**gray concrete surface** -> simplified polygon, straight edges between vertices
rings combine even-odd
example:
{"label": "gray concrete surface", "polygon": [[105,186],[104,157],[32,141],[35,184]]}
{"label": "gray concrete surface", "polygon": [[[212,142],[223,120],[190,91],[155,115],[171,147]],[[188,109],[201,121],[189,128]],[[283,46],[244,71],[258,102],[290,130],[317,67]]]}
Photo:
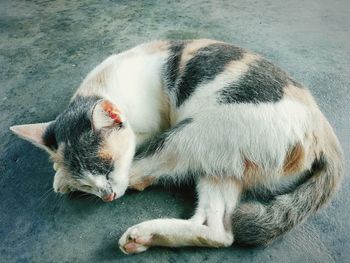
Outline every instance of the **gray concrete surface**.
{"label": "gray concrete surface", "polygon": [[[350,84],[350,0],[236,1],[114,1],[110,0],[90,1],[59,0],[55,1],[31,1],[1,0],[0,5],[0,228],[0,262],[247,262],[350,262],[350,183],[347,177],[343,183],[342,190],[329,207],[268,248],[244,249],[236,247],[221,249],[191,248],[173,249],[155,248],[143,254],[128,257],[122,254],[116,246],[116,241],[127,227],[144,220],[162,217],[185,217],[190,215],[193,207],[192,189],[167,189],[156,187],[141,193],[131,192],[116,202],[107,204],[94,199],[71,196],[60,197],[50,192],[54,172],[45,153],[10,134],[8,127],[13,124],[46,121],[53,119],[66,106],[71,95],[84,76],[109,54],[121,51],[136,44],[153,39],[174,38],[211,38],[223,40],[257,51],[289,72],[299,81],[310,87],[320,106],[334,127],[344,149],[347,158],[350,153],[349,140]],[[346,158],[347,168],[350,161]]]}

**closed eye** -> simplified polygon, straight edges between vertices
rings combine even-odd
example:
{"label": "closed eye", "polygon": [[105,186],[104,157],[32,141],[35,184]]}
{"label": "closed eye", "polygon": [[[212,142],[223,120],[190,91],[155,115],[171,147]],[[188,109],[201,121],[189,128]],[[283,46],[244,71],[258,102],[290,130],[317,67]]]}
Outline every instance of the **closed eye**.
{"label": "closed eye", "polygon": [[88,190],[94,189],[91,187],[93,186],[87,185],[82,185],[79,187],[87,189]]}

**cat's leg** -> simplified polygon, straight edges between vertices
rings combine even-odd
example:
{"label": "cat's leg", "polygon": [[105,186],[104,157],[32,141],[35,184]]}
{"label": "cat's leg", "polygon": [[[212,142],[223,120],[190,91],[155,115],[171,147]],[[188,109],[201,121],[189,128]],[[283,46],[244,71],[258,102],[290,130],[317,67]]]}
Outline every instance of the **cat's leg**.
{"label": "cat's leg", "polygon": [[129,188],[141,191],[143,190],[157,181],[162,177],[170,173],[167,163],[167,158],[163,155],[159,155],[156,157],[154,156],[137,160],[134,161],[130,170],[129,175]]}
{"label": "cat's leg", "polygon": [[197,186],[199,198],[198,207],[194,216],[190,220],[172,219],[159,219],[147,221],[134,226],[128,229],[119,240],[119,245],[122,251],[128,254],[133,253],[138,253],[146,250],[152,246],[166,246],[170,247],[193,246],[218,247],[229,246],[233,243],[233,235],[231,229],[231,216],[240,196],[241,190],[241,184],[237,181],[231,178],[225,177],[216,177],[214,178],[206,177],[200,179]]}
{"label": "cat's leg", "polygon": [[142,191],[149,186],[153,184],[156,179],[153,174],[152,171],[147,172],[145,171],[150,170],[147,164],[148,164],[152,165],[153,163],[146,159],[142,159],[138,160],[134,160],[130,169],[129,174],[129,188],[140,191]]}
{"label": "cat's leg", "polygon": [[166,176],[170,177],[178,176],[184,174],[187,170],[179,158],[187,155],[183,151],[184,149],[179,146],[181,140],[187,137],[187,133],[191,125],[192,119],[184,119],[169,129],[143,142],[138,148],[129,173],[129,187],[138,190],[142,190],[155,182],[162,177]]}

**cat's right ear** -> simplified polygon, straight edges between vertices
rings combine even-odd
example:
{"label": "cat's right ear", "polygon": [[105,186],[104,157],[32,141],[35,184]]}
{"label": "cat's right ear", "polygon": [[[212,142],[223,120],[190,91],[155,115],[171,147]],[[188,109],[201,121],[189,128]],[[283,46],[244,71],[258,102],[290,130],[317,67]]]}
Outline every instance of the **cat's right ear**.
{"label": "cat's right ear", "polygon": [[114,104],[108,100],[101,100],[97,102],[96,103],[92,109],[91,118],[92,128],[94,131],[98,131],[102,129],[106,129],[113,128],[117,126],[121,126],[125,120],[125,116],[123,116],[118,107]]}
{"label": "cat's right ear", "polygon": [[48,129],[51,123],[54,123],[52,122],[48,122],[44,123],[39,123],[31,124],[19,125],[11,126],[10,129],[13,133],[26,140],[32,143],[38,147],[43,149],[50,153],[54,152],[54,147],[52,147],[55,142],[52,142],[52,139]]}

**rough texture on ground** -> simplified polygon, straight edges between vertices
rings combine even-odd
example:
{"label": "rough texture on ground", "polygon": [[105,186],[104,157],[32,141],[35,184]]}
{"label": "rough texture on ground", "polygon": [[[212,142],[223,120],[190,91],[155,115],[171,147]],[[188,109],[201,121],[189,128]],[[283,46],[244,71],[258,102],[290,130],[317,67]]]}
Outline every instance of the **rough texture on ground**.
{"label": "rough texture on ground", "polygon": [[329,207],[311,218],[307,222],[267,248],[244,249],[236,247],[221,249],[191,248],[172,249],[166,248],[154,248],[143,254],[132,256],[124,256],[117,247],[117,240],[128,227],[145,220],[161,217],[190,217],[193,207],[193,196],[190,187],[183,190],[175,189],[153,188],[141,193],[131,192],[116,202],[106,203],[94,199],[64,196],[60,197],[50,192],[54,173],[46,153],[10,134],[8,127],[13,124],[39,122],[52,120],[67,104],[70,97],[85,75],[107,56],[151,39],[170,39],[213,38],[233,43],[260,53],[293,75],[296,79],[310,88],[321,108],[334,127],[345,152],[345,156],[349,156],[350,68],[350,1],[343,0],[243,1],[160,1],[65,0],[49,1],[33,1],[1,0],[0,5],[0,218],[0,262],[260,262],[349,262],[350,256],[350,181],[346,177],[340,192]]}

